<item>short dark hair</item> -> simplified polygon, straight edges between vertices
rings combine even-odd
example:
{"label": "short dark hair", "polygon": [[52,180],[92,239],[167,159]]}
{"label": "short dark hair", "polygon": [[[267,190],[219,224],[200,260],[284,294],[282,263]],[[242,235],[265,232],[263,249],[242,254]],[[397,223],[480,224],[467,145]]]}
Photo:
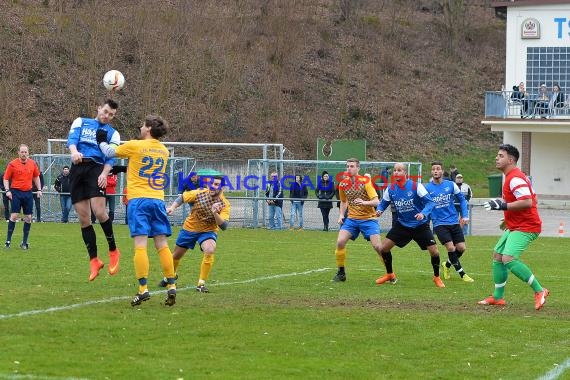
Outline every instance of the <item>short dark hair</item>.
{"label": "short dark hair", "polygon": [[119,103],[112,99],[108,98],[103,103],[103,105],[107,104],[110,108],[115,110],[119,108]]}
{"label": "short dark hair", "polygon": [[503,144],[499,146],[499,150],[504,150],[507,154],[508,155],[513,157],[516,163],[517,162],[520,156],[520,154],[517,148],[514,146],[510,144]]}
{"label": "short dark hair", "polygon": [[63,169],[67,169],[65,168],[69,169],[69,166],[67,165],[65,165],[64,164]]}
{"label": "short dark hair", "polygon": [[356,163],[357,166],[360,166],[360,161],[356,158],[349,158],[345,161],[348,162],[352,162]]}
{"label": "short dark hair", "polygon": [[167,134],[168,130],[168,123],[163,119],[160,116],[150,115],[145,118],[145,125],[151,128],[150,133],[152,137],[158,139],[163,136]]}
{"label": "short dark hair", "polygon": [[442,161],[433,161],[431,164],[431,166],[437,165],[441,166],[442,170],[443,169],[443,165]]}

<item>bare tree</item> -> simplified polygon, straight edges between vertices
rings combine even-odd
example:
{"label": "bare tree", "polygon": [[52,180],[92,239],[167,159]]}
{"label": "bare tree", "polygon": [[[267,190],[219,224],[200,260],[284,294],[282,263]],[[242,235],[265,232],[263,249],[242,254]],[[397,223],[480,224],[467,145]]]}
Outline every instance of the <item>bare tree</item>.
{"label": "bare tree", "polygon": [[465,35],[466,21],[466,6],[463,0],[441,0],[441,4],[443,9],[445,30],[449,38],[449,49],[452,53],[457,51],[458,45]]}
{"label": "bare tree", "polygon": [[355,10],[358,6],[360,2],[360,0],[337,0],[338,2],[339,7],[340,11],[340,17],[341,21],[345,21],[349,19],[354,12]]}

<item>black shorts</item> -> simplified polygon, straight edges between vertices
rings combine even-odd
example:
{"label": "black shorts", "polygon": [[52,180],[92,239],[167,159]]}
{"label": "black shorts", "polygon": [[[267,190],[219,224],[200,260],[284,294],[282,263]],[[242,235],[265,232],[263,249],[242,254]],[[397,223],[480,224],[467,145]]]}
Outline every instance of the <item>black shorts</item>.
{"label": "black shorts", "polygon": [[91,161],[84,162],[77,164],[72,164],[70,171],[70,190],[72,203],[74,204],[80,201],[96,197],[105,197],[105,189],[98,186],[98,178],[103,171],[104,165]]}
{"label": "black shorts", "polygon": [[425,223],[415,228],[404,227],[400,222],[396,221],[393,226],[387,234],[386,237],[394,242],[396,246],[401,248],[407,245],[412,240],[414,240],[422,250],[426,250],[428,246],[431,246],[436,244],[433,234],[430,228],[429,223]]}
{"label": "black shorts", "polygon": [[463,231],[459,224],[455,224],[453,225],[440,225],[434,228],[434,232],[438,238],[441,243],[445,245],[448,242],[453,242],[454,245],[465,242]]}
{"label": "black shorts", "polygon": [[25,191],[21,191],[17,189],[10,189],[12,194],[11,209],[11,213],[19,214],[21,210],[24,215],[32,215],[33,211],[33,196],[31,190]]}

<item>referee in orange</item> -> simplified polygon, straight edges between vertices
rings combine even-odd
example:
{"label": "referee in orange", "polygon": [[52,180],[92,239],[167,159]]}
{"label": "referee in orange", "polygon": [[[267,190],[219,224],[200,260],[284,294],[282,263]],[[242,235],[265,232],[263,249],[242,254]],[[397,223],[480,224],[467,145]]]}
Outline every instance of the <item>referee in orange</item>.
{"label": "referee in orange", "polygon": [[11,201],[11,212],[8,227],[7,238],[5,244],[6,249],[10,248],[12,235],[14,231],[16,222],[20,212],[22,210],[24,215],[23,238],[19,248],[26,250],[29,249],[28,238],[31,226],[32,219],[33,205],[32,182],[36,185],[37,191],[36,195],[41,198],[42,192],[41,193],[40,172],[38,166],[33,160],[29,158],[29,149],[27,145],[21,144],[18,151],[19,158],[13,160],[8,164],[4,174],[3,181],[6,191],[6,195]]}

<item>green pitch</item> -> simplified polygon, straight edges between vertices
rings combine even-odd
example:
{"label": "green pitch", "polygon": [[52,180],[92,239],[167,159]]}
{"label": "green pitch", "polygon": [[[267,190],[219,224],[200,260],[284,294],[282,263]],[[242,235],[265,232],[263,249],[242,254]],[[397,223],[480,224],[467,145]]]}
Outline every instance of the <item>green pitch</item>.
{"label": "green pitch", "polygon": [[[469,237],[467,253],[461,262],[475,283],[463,283],[455,274],[444,289],[434,287],[428,253],[420,252],[415,245],[393,251],[394,265],[399,281],[397,285],[376,286],[373,281],[384,271],[371,247],[362,238],[348,244],[347,283],[331,283],[335,270],[334,247],[337,235],[333,232],[244,230],[233,229],[221,233],[214,267],[208,284],[211,293],[203,294],[193,291],[202,254],[190,251],[180,264],[177,305],[170,307],[163,306],[164,292],[155,286],[161,277],[157,254],[150,249],[152,299],[134,309],[128,303],[137,290],[132,261],[132,241],[125,226],[115,227],[122,255],[121,272],[110,278],[105,268],[94,282],[88,283],[88,261],[77,224],[33,224],[29,252],[17,249],[22,227],[18,222],[11,249],[0,251],[1,270],[0,303],[0,379],[399,379],[504,379],[569,378],[570,338],[570,293],[568,289],[570,239],[539,238],[522,257],[551,294],[543,310],[535,312],[531,288],[511,275],[506,288],[506,308],[478,307],[475,302],[490,294],[493,287],[490,273],[491,253],[496,237]],[[95,226],[101,247],[106,247],[99,226]],[[101,257],[108,263],[106,252]]]}

